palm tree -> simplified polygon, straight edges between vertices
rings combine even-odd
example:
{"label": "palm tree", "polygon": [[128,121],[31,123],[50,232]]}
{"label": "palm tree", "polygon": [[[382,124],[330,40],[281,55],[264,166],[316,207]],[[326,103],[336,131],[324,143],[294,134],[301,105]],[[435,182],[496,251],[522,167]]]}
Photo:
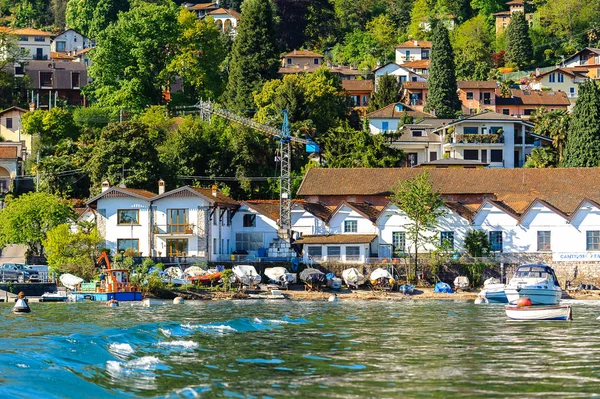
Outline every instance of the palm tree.
{"label": "palm tree", "polygon": [[563,158],[563,153],[567,137],[571,116],[566,110],[560,110],[548,112],[542,107],[531,120],[535,123],[534,131],[535,133],[552,139],[552,143],[558,154],[558,161],[559,165],[562,164]]}

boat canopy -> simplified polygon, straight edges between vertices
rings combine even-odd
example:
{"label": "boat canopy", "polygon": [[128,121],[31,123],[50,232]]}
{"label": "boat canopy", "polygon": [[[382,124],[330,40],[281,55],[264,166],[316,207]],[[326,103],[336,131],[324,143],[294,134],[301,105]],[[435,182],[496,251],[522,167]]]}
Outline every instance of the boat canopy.
{"label": "boat canopy", "polygon": [[540,264],[529,264],[525,265],[518,266],[514,274],[514,278],[529,278],[544,279],[548,278],[554,281],[555,285],[559,286],[559,284],[553,269],[549,266]]}

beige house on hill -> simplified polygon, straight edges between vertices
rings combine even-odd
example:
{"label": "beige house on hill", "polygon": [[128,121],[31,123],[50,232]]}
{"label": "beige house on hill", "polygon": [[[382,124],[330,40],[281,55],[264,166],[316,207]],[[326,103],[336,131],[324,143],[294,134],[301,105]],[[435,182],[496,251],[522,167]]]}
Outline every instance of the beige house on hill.
{"label": "beige house on hill", "polygon": [[[22,143],[27,153],[31,153],[32,143],[32,139],[30,135],[21,133],[21,122],[22,116],[27,112],[27,110],[14,106],[0,112],[0,136],[4,142],[13,142]],[[19,155],[23,155],[20,152]]]}
{"label": "beige house on hill", "polygon": [[294,50],[286,54],[282,58],[282,68],[294,68],[294,67],[302,69],[306,67],[313,68],[317,68],[323,64],[324,56],[309,50]]}
{"label": "beige house on hill", "polygon": [[509,7],[509,11],[504,11],[493,14],[495,18],[496,36],[504,32],[510,22],[511,17],[514,13],[519,12],[525,13],[524,15],[531,28],[533,15],[532,13],[526,13],[525,12],[525,2],[522,0],[511,0],[506,3]]}

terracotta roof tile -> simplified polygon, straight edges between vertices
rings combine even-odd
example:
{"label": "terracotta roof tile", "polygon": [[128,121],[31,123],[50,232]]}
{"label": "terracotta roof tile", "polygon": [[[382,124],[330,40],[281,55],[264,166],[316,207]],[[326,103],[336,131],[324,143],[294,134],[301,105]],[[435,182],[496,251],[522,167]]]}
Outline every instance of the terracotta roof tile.
{"label": "terracotta roof tile", "polygon": [[59,52],[50,52],[50,59],[63,60],[74,60],[75,58],[75,57],[67,55],[67,54]]}
{"label": "terracotta roof tile", "polygon": [[207,197],[212,199],[216,202],[220,202],[225,204],[234,205],[239,205],[238,201],[235,200],[223,194],[222,192],[218,191],[217,190],[217,194],[215,198],[212,194],[212,188],[207,188],[191,187],[192,189],[193,190]]}
{"label": "terracotta roof tile", "polygon": [[247,200],[242,202],[248,206],[248,207],[269,218],[274,221],[278,221],[280,217],[280,200]]}
{"label": "terracotta roof tile", "polygon": [[[507,169],[461,169],[428,169],[433,186],[444,196],[486,194],[501,202],[520,214],[536,199],[545,201],[567,214],[571,214],[585,197],[600,203],[600,168]],[[339,196],[341,201],[347,196],[365,195],[382,196],[388,195],[399,179],[409,179],[420,173],[424,173],[422,169],[408,168],[366,168],[344,169],[313,168],[308,171],[298,191],[299,196]],[[574,182],[587,182],[584,184],[574,184]]]}
{"label": "terracotta roof tile", "polygon": [[402,83],[402,87],[406,89],[426,89],[428,88],[426,80],[421,82],[406,82]]}
{"label": "terracotta roof tile", "polygon": [[323,58],[323,55],[317,53],[309,50],[294,50],[284,55],[284,57],[314,57]]}
{"label": "terracotta roof tile", "polygon": [[347,91],[373,91],[373,81],[369,79],[359,80],[352,79],[342,80],[342,88]]}
{"label": "terracotta roof tile", "polygon": [[318,203],[297,202],[297,204],[305,210],[323,221],[327,222],[333,213],[333,209],[322,204]]}
{"label": "terracotta roof tile", "polygon": [[409,106],[401,103],[393,103],[383,108],[378,110],[377,110],[366,115],[367,118],[401,118],[405,111],[409,115],[416,119],[421,118],[434,118],[433,115],[418,111],[415,110]]}
{"label": "terracotta roof tile", "polygon": [[459,89],[496,89],[498,84],[494,81],[457,81],[457,85]]}
{"label": "terracotta roof tile", "polygon": [[239,20],[241,16],[241,14],[236,11],[231,9],[219,8],[218,9],[208,12],[208,15],[229,15]]}
{"label": "terracotta roof tile", "polygon": [[430,60],[414,60],[416,61],[412,61],[406,62],[400,65],[406,68],[419,69],[429,69],[430,65]]}
{"label": "terracotta roof tile", "polygon": [[11,31],[12,34],[16,35],[37,36],[42,36],[49,37],[54,36],[52,33],[43,31],[37,29],[29,28],[22,28],[20,29],[16,29]]}
{"label": "terracotta roof tile", "polygon": [[294,241],[294,244],[358,244],[369,243],[377,238],[377,234],[339,234],[337,235],[305,235],[298,239]]}
{"label": "terracotta roof tile", "polygon": [[345,202],[348,206],[369,219],[370,221],[375,222],[384,208],[380,206],[378,207],[364,202],[358,203],[360,202]]}
{"label": "terracotta roof tile", "polygon": [[520,105],[543,106],[548,106],[552,105],[559,106],[569,106],[570,102],[565,92],[559,91],[519,90],[517,89],[512,89],[512,98],[505,98],[498,96],[496,98],[496,105]]}
{"label": "terracotta roof tile", "polygon": [[429,41],[423,41],[409,40],[401,44],[395,46],[395,48],[431,48],[431,42]]}
{"label": "terracotta roof tile", "polygon": [[201,10],[213,8],[217,8],[217,7],[216,3],[199,3],[201,4],[196,4],[187,8],[190,10]]}
{"label": "terracotta roof tile", "polygon": [[155,196],[156,196],[156,194],[146,190],[141,189],[127,188],[118,187],[120,191],[121,190],[125,191],[142,196],[147,198],[151,198]]}

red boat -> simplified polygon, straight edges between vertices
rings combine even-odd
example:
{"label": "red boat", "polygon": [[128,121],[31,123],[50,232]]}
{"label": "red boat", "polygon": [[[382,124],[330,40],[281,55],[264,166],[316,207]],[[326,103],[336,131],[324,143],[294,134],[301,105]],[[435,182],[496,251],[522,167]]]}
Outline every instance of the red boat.
{"label": "red boat", "polygon": [[221,272],[216,272],[214,273],[206,274],[199,276],[189,277],[188,280],[196,284],[210,284],[216,282],[218,282],[221,278]]}

